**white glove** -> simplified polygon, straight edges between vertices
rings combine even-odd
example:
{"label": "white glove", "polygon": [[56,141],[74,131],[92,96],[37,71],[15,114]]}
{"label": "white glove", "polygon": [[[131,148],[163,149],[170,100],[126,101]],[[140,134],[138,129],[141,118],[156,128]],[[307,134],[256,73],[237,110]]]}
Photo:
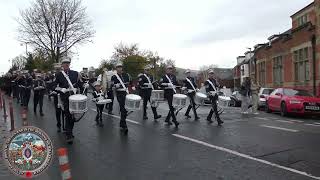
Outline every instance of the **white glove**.
{"label": "white glove", "polygon": [[187,87],[182,87],[181,90],[183,91],[187,89]]}
{"label": "white glove", "polygon": [[84,84],[84,88],[89,88],[89,84]]}
{"label": "white glove", "polygon": [[174,88],[174,85],[172,83],[168,83],[168,87],[170,88]]}
{"label": "white glove", "polygon": [[199,92],[200,90],[201,89],[197,88],[196,91]]}
{"label": "white glove", "polygon": [[137,89],[133,86],[132,89],[134,91]]}
{"label": "white glove", "polygon": [[59,90],[63,93],[66,93],[68,90],[66,88],[62,88]]}
{"label": "white glove", "polygon": [[116,89],[117,88],[120,88],[120,84],[115,84]]}

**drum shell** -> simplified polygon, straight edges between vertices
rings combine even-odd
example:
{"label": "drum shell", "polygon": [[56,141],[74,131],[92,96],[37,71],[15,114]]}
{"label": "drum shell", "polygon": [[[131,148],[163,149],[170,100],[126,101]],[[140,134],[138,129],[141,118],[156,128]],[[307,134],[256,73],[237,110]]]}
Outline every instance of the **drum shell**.
{"label": "drum shell", "polygon": [[129,95],[126,95],[125,105],[125,109],[129,111],[135,111],[140,110],[141,99],[143,99],[140,96],[132,94],[127,94]]}
{"label": "drum shell", "polygon": [[71,114],[85,113],[88,109],[87,97],[83,95],[79,94],[75,94],[77,95],[73,95],[69,97],[69,110]]}
{"label": "drum shell", "polygon": [[204,103],[207,97],[205,94],[197,92],[195,95],[194,100],[195,104],[200,105],[204,105]]}
{"label": "drum shell", "polygon": [[154,101],[164,101],[165,100],[164,95],[164,91],[162,90],[152,90],[151,95],[151,100]]}
{"label": "drum shell", "polygon": [[187,103],[187,96],[183,94],[174,94],[173,97],[173,101],[172,103],[174,107],[185,107]]}

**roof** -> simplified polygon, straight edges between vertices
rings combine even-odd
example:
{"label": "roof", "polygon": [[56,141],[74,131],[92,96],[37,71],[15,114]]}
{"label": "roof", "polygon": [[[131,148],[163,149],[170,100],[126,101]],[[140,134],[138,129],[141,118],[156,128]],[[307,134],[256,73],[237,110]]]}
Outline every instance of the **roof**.
{"label": "roof", "polygon": [[297,15],[298,14],[311,7],[314,6],[314,2],[311,3],[298,11],[289,17],[293,18],[292,17]]}

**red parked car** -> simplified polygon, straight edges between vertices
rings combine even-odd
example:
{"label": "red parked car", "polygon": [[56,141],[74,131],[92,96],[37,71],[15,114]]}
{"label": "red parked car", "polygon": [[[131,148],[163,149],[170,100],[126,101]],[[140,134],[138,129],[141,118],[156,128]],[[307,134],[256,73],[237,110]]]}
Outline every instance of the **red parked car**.
{"label": "red parked car", "polygon": [[315,97],[307,91],[303,90],[292,89],[286,88],[278,88],[273,91],[267,99],[266,104],[266,111],[268,112],[277,111],[281,113],[281,116],[285,116],[289,114],[298,114],[302,115],[307,114],[320,114],[320,98]]}

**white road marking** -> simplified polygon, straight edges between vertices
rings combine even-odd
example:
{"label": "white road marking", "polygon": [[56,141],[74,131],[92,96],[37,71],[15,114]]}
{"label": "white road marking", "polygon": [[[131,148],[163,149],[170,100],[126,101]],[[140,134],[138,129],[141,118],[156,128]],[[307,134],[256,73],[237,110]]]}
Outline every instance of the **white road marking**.
{"label": "white road marking", "polygon": [[294,122],[303,123],[305,121],[297,120],[288,120]]}
{"label": "white road marking", "polygon": [[289,123],[293,124],[295,122],[283,120],[275,120],[279,122]]}
{"label": "white road marking", "polygon": [[[105,112],[102,112],[103,114],[109,116],[119,119],[121,119],[121,117],[120,116],[112,115],[109,114]],[[140,123],[136,121],[130,119],[126,119],[126,121],[131,122],[131,123],[140,125]],[[94,109],[90,109],[93,111],[98,112]]]}
{"label": "white road marking", "polygon": [[259,117],[255,117],[256,119],[265,120],[269,120],[271,119]]}
{"label": "white road marking", "polygon": [[320,124],[305,124],[303,125],[311,126],[320,127]]}
{"label": "white road marking", "polygon": [[279,165],[268,161],[256,158],[249,155],[243,154],[239,152],[222,147],[217,146],[198,140],[194,139],[184,136],[177,134],[171,134],[174,136],[178,138],[193,142],[201,145],[215,149],[221,151],[241,157],[247,159],[251,160],[274,167],[288,171],[294,173],[311,178],[315,179],[320,180],[320,177],[317,177],[307,173],[291,168]]}
{"label": "white road marking", "polygon": [[290,132],[300,132],[297,130],[291,129],[278,127],[274,126],[263,125],[259,125],[262,127],[265,127],[274,129],[287,131]]}
{"label": "white road marking", "polygon": [[316,123],[316,121],[314,124],[320,125],[320,123]]}

